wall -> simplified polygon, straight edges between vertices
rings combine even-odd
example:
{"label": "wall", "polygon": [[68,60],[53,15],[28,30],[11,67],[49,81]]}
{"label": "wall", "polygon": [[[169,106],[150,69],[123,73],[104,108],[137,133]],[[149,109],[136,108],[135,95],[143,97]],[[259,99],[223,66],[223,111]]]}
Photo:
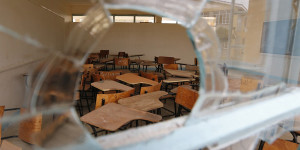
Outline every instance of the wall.
{"label": "wall", "polygon": [[[128,55],[139,54],[146,54],[142,59],[150,60],[154,60],[154,56],[169,56],[181,58],[179,62],[193,64],[194,57],[196,57],[191,43],[186,33],[185,28],[175,24],[163,24],[131,23],[115,23],[111,28],[107,34],[100,43],[99,47],[93,51],[98,52],[102,49],[109,49],[111,54],[116,54],[120,51],[124,51],[130,54]],[[71,28],[72,28],[78,23],[72,23]]]}
{"label": "wall", "polygon": [[[43,46],[53,50],[62,50],[64,45],[64,32],[65,20],[56,14],[38,5],[27,0],[20,0],[16,1],[8,0],[0,0],[0,25],[10,29],[20,34],[20,35],[30,37],[40,42]],[[40,49],[27,44],[21,40],[18,40],[0,31],[0,47],[1,51],[0,60],[0,104],[6,106],[6,108],[21,107],[24,100],[25,83],[22,75],[25,73],[29,73],[37,64],[40,60],[47,56],[47,52],[43,49]]]}

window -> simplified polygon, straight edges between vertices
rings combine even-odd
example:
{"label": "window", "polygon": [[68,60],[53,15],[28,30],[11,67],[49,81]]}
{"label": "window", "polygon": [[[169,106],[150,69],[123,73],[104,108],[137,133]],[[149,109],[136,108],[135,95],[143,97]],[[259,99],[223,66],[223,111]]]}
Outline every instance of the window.
{"label": "window", "polygon": [[83,20],[86,16],[78,15],[73,15],[72,18],[73,22],[82,22]]}
{"label": "window", "polygon": [[155,18],[154,20],[155,17],[153,16],[135,16],[135,23],[154,23]]}
{"label": "window", "polygon": [[160,23],[171,24],[175,24],[178,22],[175,20],[173,20],[169,18],[163,17],[162,18],[162,22]]}
{"label": "window", "polygon": [[118,22],[129,23],[134,23],[134,16],[114,16],[114,22]]}
{"label": "window", "polygon": [[[125,23],[155,23],[155,16],[145,16],[129,15],[113,15],[111,16],[110,17],[110,18],[112,22]],[[82,22],[85,17],[86,16],[80,15],[73,15],[73,22]]]}

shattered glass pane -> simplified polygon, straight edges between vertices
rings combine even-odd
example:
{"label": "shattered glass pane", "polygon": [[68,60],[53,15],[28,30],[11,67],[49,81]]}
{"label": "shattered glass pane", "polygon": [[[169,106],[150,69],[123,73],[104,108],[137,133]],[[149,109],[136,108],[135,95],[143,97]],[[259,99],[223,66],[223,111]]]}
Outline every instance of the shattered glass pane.
{"label": "shattered glass pane", "polygon": [[[254,149],[261,140],[271,143],[291,131],[293,136],[297,135],[299,118],[298,89],[300,76],[299,61],[299,50],[298,15],[299,1],[295,0],[282,1],[278,0],[186,0],[182,1],[170,0],[102,0],[85,3],[71,0],[50,2],[34,0],[22,0],[18,2],[6,0],[0,0],[0,44],[2,49],[0,59],[0,80],[3,99],[0,107],[2,128],[2,148],[13,146],[25,149],[130,149],[159,148],[164,149],[173,148],[192,149],[199,148],[233,150]],[[99,83],[106,79],[116,80],[118,76],[127,72],[108,71],[107,66],[111,65],[115,68],[117,59],[128,56],[132,65],[151,67],[161,71],[165,66],[165,72],[154,74],[162,76],[163,87],[168,95],[164,100],[172,99],[172,110],[164,109],[172,114],[170,120],[156,123],[163,118],[162,108],[144,111],[125,107],[118,104],[112,105],[103,98],[101,102],[95,100],[99,93],[92,86],[92,82],[99,76]],[[179,55],[184,59],[195,60],[195,64],[175,64],[175,57],[172,64],[159,64],[160,59],[153,61],[141,61],[140,57],[150,50],[140,51],[140,55],[126,54],[120,45],[118,54],[107,54],[106,46],[119,44],[108,40],[111,34],[122,34],[122,23],[115,27],[111,20],[111,13],[120,10],[126,10],[120,13],[120,17],[129,16],[134,19],[138,12],[140,16],[155,15],[154,24],[126,24],[134,26],[147,25],[156,26],[166,18],[172,19],[179,24],[164,24],[173,30],[167,34],[176,38],[175,32],[184,29],[186,34],[180,34],[189,44],[181,50]],[[188,70],[188,65],[192,71],[183,75],[193,74],[190,79],[175,91],[175,84],[171,83],[172,89],[168,89],[169,75],[166,68],[174,64],[178,66],[185,65],[183,71]],[[140,120],[135,122],[123,116],[119,117],[99,118],[99,114],[90,119],[95,122],[84,122],[80,116],[97,112],[111,116],[114,106],[119,106],[116,112],[127,112]],[[118,131],[109,129],[96,131],[95,127],[101,125],[114,126],[124,118],[126,119]],[[129,97],[142,91],[137,90],[132,92],[117,90],[112,97],[118,100],[124,98],[124,93]],[[279,110],[279,96],[289,100],[293,99],[296,103],[286,104]],[[73,14],[84,17],[78,24],[70,24]],[[245,125],[234,120],[252,120],[253,124]],[[88,10],[84,16],[77,13],[83,9]],[[153,45],[153,49],[164,46],[164,42],[157,45]],[[274,112],[277,108],[279,113],[275,117],[269,112]],[[193,137],[188,140],[177,140],[181,137]],[[263,106],[267,108],[265,114],[260,114]],[[166,48],[170,54],[179,52]],[[193,50],[196,55],[189,55],[188,50]],[[124,41],[133,37],[126,34]],[[100,135],[97,139],[93,137],[98,131]],[[40,26],[47,26],[47,30],[41,30]],[[194,101],[183,100],[179,98],[194,99]],[[139,34],[146,37],[150,35],[141,33]],[[240,116],[238,112],[249,115]],[[130,57],[139,57],[135,61]],[[142,43],[135,42],[135,47]],[[84,104],[87,110],[82,110]],[[35,19],[40,21],[32,23]],[[94,72],[94,68],[100,69]],[[159,105],[167,105],[159,102]],[[106,112],[108,106],[110,111]],[[111,124],[110,119],[114,119]]]}

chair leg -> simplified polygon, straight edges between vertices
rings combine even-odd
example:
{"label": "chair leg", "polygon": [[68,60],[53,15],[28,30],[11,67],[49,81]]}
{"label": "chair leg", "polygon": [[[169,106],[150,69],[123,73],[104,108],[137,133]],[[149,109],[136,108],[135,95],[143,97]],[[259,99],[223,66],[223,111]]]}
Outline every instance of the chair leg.
{"label": "chair leg", "polygon": [[180,104],[178,107],[177,115],[176,113],[175,117],[177,117],[181,115],[182,107]]}
{"label": "chair leg", "polygon": [[161,109],[159,107],[157,110],[157,114],[160,115],[161,115]]}
{"label": "chair leg", "polygon": [[77,100],[79,101],[77,105],[78,105],[79,111],[80,116],[83,116],[83,107],[81,99]]}
{"label": "chair leg", "polygon": [[91,112],[90,105],[88,101],[88,98],[86,98],[86,101],[89,112]]}
{"label": "chair leg", "polygon": [[138,124],[138,120],[136,120],[135,123],[136,127],[140,126]]}
{"label": "chair leg", "polygon": [[258,150],[263,150],[263,147],[265,143],[264,141],[261,141],[259,146]]}
{"label": "chair leg", "polygon": [[292,134],[293,138],[293,142],[296,143],[297,143],[297,134],[295,132],[291,131],[289,132]]}
{"label": "chair leg", "polygon": [[174,115],[178,114],[177,113],[177,107],[176,109],[177,105],[175,101],[174,99],[173,103],[174,101]]}
{"label": "chair leg", "polygon": [[94,136],[97,137],[97,133],[96,128],[92,125],[89,126],[92,128]]}

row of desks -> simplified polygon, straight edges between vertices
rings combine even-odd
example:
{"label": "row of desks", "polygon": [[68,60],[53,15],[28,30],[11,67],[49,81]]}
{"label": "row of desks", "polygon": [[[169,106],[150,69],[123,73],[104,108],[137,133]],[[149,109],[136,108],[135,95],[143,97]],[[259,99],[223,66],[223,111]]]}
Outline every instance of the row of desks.
{"label": "row of desks", "polygon": [[[112,104],[107,104],[81,117],[81,120],[90,124],[109,131],[115,131],[125,124],[133,120],[137,120],[141,119],[153,122],[159,122],[162,118],[161,116],[150,113],[146,111],[154,110],[160,108],[164,106],[162,102],[158,99],[161,97],[168,94],[167,92],[163,91],[157,91],[150,93],[139,95],[129,97],[118,100],[118,104],[110,103]],[[108,91],[112,90],[127,91],[132,90],[133,88],[115,81],[109,80],[103,80],[105,81],[100,81],[92,83],[91,85],[96,88],[102,91]],[[158,82],[148,79],[144,78],[132,73],[128,73],[116,77],[116,79],[131,85],[146,84],[153,86],[159,84]],[[179,75],[184,73],[182,72],[178,72],[169,70],[168,72]],[[189,81],[193,78],[178,78],[185,81]],[[193,77],[190,73],[188,77]],[[187,76],[186,72],[184,75]]]}

